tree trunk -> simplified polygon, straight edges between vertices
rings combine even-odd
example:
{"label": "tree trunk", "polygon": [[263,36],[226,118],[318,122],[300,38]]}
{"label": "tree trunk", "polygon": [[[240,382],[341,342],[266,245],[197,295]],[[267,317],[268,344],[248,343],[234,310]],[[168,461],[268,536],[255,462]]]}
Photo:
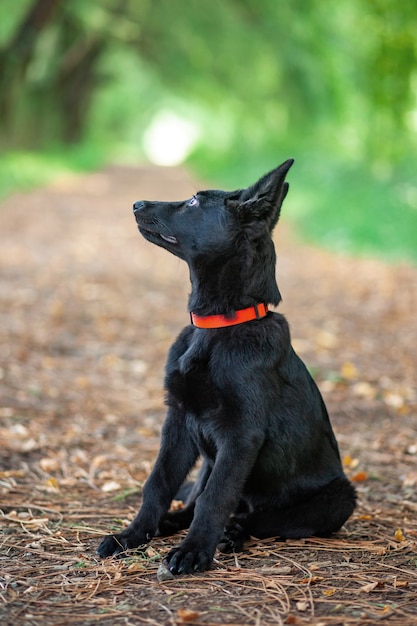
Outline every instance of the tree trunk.
{"label": "tree trunk", "polygon": [[31,5],[16,32],[10,41],[0,52],[0,115],[4,132],[13,137],[13,119],[17,101],[21,96],[27,70],[38,38],[43,29],[49,24],[57,7],[62,4],[62,0],[35,0]]}

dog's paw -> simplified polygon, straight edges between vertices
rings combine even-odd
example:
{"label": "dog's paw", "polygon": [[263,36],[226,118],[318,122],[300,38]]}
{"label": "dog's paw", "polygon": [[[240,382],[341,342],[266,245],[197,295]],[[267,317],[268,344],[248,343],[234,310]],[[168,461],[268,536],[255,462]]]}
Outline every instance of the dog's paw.
{"label": "dog's paw", "polygon": [[127,550],[137,548],[147,542],[139,540],[134,536],[129,533],[119,533],[121,534],[109,535],[102,540],[97,549],[97,553],[101,558],[112,557],[123,557]]}
{"label": "dog's paw", "polygon": [[204,550],[187,550],[186,545],[183,545],[170,551],[164,559],[163,563],[172,574],[187,574],[204,571],[210,568],[213,557]]}
{"label": "dog's paw", "polygon": [[158,525],[158,530],[157,532],[158,536],[169,536],[174,534],[178,532],[182,527],[178,524],[176,520],[168,517],[163,517],[160,521]]}
{"label": "dog's paw", "polygon": [[229,525],[225,528],[223,536],[220,541],[217,547],[219,551],[224,553],[239,552],[243,551],[243,545],[246,534],[242,526],[238,522],[234,521],[233,523]]}
{"label": "dog's paw", "polygon": [[102,540],[97,549],[97,554],[102,558],[113,556],[121,556],[125,552],[128,547],[123,540],[117,535],[108,535]]}
{"label": "dog's paw", "polygon": [[158,527],[158,535],[163,536],[168,536],[176,533],[179,531],[189,527],[193,517],[193,512],[188,509],[182,509],[180,510],[167,512],[164,516],[159,522]]}

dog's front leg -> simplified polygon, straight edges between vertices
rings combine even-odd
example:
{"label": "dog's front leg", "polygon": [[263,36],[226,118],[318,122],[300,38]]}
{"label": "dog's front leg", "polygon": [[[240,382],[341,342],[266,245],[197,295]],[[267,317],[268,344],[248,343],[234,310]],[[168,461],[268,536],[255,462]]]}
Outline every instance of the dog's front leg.
{"label": "dog's front leg", "polygon": [[127,550],[147,543],[156,533],[160,519],[167,511],[173,498],[197,459],[198,452],[185,427],[185,420],[183,414],[175,409],[170,408],[162,431],[160,450],[154,467],[143,489],[143,503],[137,515],[125,530],[118,534],[106,536],[99,545],[97,552],[102,557],[114,556],[119,555]]}
{"label": "dog's front leg", "polygon": [[252,468],[263,440],[263,436],[254,437],[244,445],[239,444],[235,441],[226,441],[217,454],[215,463],[204,490],[196,500],[193,520],[188,534],[181,544],[169,552],[164,561],[171,572],[175,574],[190,573],[197,571],[203,571],[209,568],[212,561],[217,544],[222,536],[224,527],[237,506],[241,496],[245,482]]}

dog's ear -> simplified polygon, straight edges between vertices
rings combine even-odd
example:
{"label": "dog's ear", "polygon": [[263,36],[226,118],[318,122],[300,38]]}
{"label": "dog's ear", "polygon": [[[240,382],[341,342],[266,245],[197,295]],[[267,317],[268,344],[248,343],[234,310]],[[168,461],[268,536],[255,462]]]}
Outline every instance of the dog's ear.
{"label": "dog's ear", "polygon": [[271,233],[279,218],[281,206],[287,194],[290,185],[285,180],[286,175],[293,163],[295,159],[289,159],[264,176],[253,185],[248,188],[232,194],[226,202],[228,207],[234,211],[244,225],[251,225],[258,221],[265,221]]}

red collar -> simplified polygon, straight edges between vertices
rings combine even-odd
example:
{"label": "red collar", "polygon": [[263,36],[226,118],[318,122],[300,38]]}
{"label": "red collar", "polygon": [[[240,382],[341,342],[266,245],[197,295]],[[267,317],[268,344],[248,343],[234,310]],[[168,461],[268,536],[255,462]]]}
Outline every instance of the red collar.
{"label": "red collar", "polygon": [[268,311],[268,306],[263,303],[236,311],[233,317],[227,317],[222,315],[199,316],[190,311],[191,323],[198,328],[211,329],[226,327],[240,324],[249,321],[261,319],[267,315]]}

